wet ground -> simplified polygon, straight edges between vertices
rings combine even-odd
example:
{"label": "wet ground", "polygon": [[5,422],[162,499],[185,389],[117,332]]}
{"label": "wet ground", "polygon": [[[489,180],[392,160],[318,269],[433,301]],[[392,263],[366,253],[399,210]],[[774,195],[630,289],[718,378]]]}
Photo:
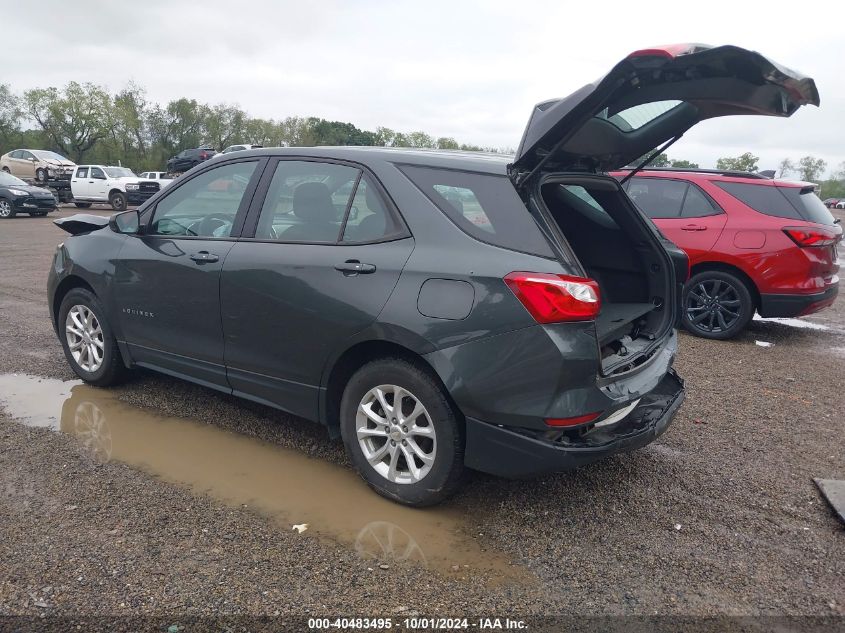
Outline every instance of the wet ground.
{"label": "wet ground", "polygon": [[44,296],[47,270],[54,246],[66,236],[47,219],[22,217],[0,223],[0,401],[0,613],[77,614],[249,613],[402,615],[521,614],[845,614],[845,531],[818,493],[812,478],[845,479],[845,309],[842,304],[805,320],[754,320],[745,336],[724,344],[683,336],[677,367],[687,381],[688,398],[671,429],[650,447],[578,471],[523,483],[477,475],[455,499],[438,509],[409,510],[379,499],[350,471],[341,447],[313,424],[169,378],[141,371],[122,387],[103,391],[74,382],[48,321]]}

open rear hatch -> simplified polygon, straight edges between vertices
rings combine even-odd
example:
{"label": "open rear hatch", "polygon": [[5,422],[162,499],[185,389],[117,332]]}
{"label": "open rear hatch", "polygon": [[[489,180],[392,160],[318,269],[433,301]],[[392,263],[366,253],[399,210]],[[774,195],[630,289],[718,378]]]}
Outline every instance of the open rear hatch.
{"label": "open rear hatch", "polygon": [[686,278],[686,257],[663,238],[657,228],[635,208],[616,180],[600,174],[623,167],[650,152],[662,151],[701,120],[730,115],[790,116],[803,104],[820,104],[814,81],[771,61],[758,53],[732,46],[711,47],[699,44],[684,44],[638,50],[617,64],[606,76],[565,98],[542,102],[534,108],[513,162],[508,168],[510,178],[524,199],[532,199],[550,224],[550,232],[559,239],[562,255],[582,268],[584,275],[598,282],[601,294],[601,312],[596,321],[596,333],[603,357],[603,374],[623,372],[645,361],[674,325],[677,312],[679,286]]}

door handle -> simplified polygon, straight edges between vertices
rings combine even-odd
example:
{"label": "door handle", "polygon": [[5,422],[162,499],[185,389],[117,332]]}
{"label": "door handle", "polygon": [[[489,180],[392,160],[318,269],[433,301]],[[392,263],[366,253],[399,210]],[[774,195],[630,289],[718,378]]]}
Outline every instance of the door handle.
{"label": "door handle", "polygon": [[693,224],[689,224],[682,227],[681,226],[681,230],[688,231],[703,231],[707,229],[707,227],[702,225]]}
{"label": "door handle", "polygon": [[95,181],[91,180],[87,182],[90,184],[94,184],[94,182]]}
{"label": "door handle", "polygon": [[202,251],[190,255],[190,259],[200,264],[205,263],[213,263],[219,261],[219,257],[217,255],[210,253],[206,251]]}
{"label": "door handle", "polygon": [[344,275],[350,276],[358,274],[370,274],[376,272],[376,266],[372,264],[362,263],[357,260],[348,260],[341,264],[335,265],[335,269],[344,273]]}

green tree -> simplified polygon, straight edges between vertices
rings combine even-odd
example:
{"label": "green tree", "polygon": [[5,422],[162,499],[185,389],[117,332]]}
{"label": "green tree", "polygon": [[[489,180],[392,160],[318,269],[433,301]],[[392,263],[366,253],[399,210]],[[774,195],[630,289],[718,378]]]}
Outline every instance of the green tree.
{"label": "green tree", "polygon": [[241,142],[245,132],[247,117],[246,113],[238,107],[233,105],[219,104],[212,107],[203,109],[204,116],[203,127],[203,138],[219,151],[236,142]]}
{"label": "green tree", "polygon": [[[647,167],[654,167],[658,168],[669,167],[671,164],[669,159],[666,153],[660,153],[651,161],[647,165]],[[636,167],[643,163],[653,152],[649,152],[630,162],[628,167]]]}
{"label": "green tree", "polygon": [[798,161],[797,170],[802,180],[810,182],[813,182],[820,177],[827,165],[826,161],[810,156],[804,156]]}
{"label": "green tree", "polygon": [[756,172],[758,168],[759,157],[756,156],[749,152],[747,152],[737,157],[725,157],[717,159],[716,168],[720,170],[731,171]]}
{"label": "green tree", "polygon": [[435,146],[439,149],[451,149],[453,150],[460,149],[460,146],[454,138],[448,137],[441,137],[436,140]]}
{"label": "green tree", "polygon": [[785,157],[779,164],[778,168],[776,172],[778,178],[782,178],[791,173],[795,171],[795,166],[791,159]]}
{"label": "green tree", "polygon": [[3,152],[7,151],[8,146],[12,143],[12,139],[16,137],[20,129],[20,125],[23,114],[20,104],[20,99],[12,92],[7,84],[0,84],[0,142],[2,145]]}
{"label": "green tree", "polygon": [[699,164],[687,160],[681,159],[673,159],[670,161],[671,167],[675,168],[694,169],[699,169]]}
{"label": "green tree", "polygon": [[57,149],[77,162],[82,162],[85,156],[96,144],[109,136],[110,131],[109,127],[112,117],[112,103],[110,95],[101,87],[90,83],[82,84],[71,82],[61,91],[55,88],[36,88],[25,92],[23,97],[26,112],[46,134]]}

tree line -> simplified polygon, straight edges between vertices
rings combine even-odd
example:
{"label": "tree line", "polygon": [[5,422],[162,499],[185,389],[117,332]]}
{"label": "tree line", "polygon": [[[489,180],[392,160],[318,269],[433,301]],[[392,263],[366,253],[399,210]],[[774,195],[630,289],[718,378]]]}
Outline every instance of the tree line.
{"label": "tree line", "polygon": [[375,131],[360,129],[350,122],[330,121],[321,118],[292,116],[277,120],[251,117],[237,105],[201,103],[194,99],[180,98],[163,105],[151,102],[143,88],[133,83],[113,95],[104,86],[88,83],[69,82],[64,88],[35,88],[16,95],[8,85],[0,85],[0,154],[19,147],[54,150],[78,163],[121,164],[143,171],[161,169],[168,158],[183,149],[210,145],[219,151],[232,144],[245,143],[267,146],[362,145],[450,149],[499,152],[503,149],[461,143],[450,137],[435,137],[421,131],[402,132],[379,126]]}
{"label": "tree line", "polygon": [[[291,116],[278,120],[251,117],[237,105],[201,103],[194,99],[180,98],[163,105],[149,101],[143,87],[131,82],[119,92],[111,93],[101,85],[71,82],[62,88],[34,88],[17,95],[8,85],[0,84],[0,154],[19,147],[51,149],[79,163],[122,164],[140,171],[161,169],[169,157],[184,149],[208,144],[219,150],[237,142],[271,146],[355,145],[450,149],[499,152],[508,150],[461,143],[450,137],[435,137],[422,131],[400,132],[384,127],[364,131],[351,123],[312,117]],[[820,181],[827,167],[824,160],[809,155],[796,160],[784,158],[775,172],[778,177],[797,177],[802,180],[821,183],[821,197],[845,196],[845,162],[828,178]],[[759,169],[759,157],[748,151],[740,156],[718,158],[716,169],[753,172]],[[663,152],[650,163],[654,167],[699,168],[699,164],[683,159],[671,159]]]}

